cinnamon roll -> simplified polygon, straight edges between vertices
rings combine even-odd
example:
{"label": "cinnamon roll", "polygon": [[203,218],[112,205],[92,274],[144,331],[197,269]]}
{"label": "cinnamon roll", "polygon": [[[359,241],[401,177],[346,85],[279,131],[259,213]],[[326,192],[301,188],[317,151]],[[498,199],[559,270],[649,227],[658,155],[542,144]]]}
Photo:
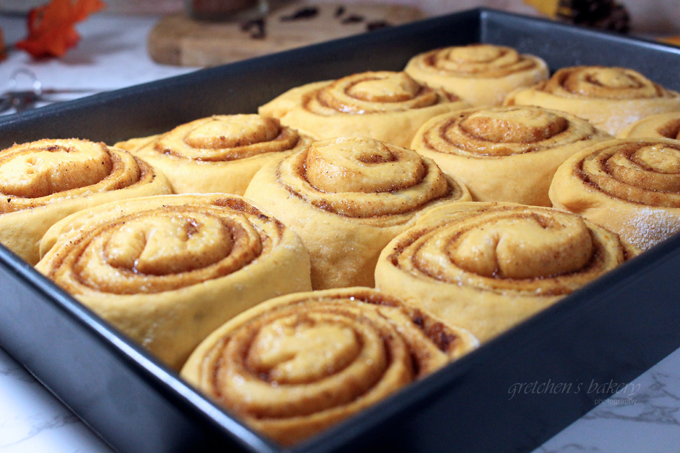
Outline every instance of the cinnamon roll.
{"label": "cinnamon roll", "polygon": [[472,45],[448,47],[434,50],[417,55],[410,60],[404,70],[408,74],[422,84],[455,93],[472,106],[492,106],[501,105],[508,93],[518,88],[531,86],[549,78],[549,70],[546,62],[537,56],[520,54],[513,48],[489,44],[470,44]]}
{"label": "cinnamon roll", "polygon": [[163,171],[170,181],[175,193],[230,193],[242,196],[253,175],[268,161],[281,153],[293,151],[310,142],[310,138],[301,135],[295,130],[281,125],[278,119],[242,114],[240,115],[217,115],[196,120],[179,126],[164,134],[120,142],[116,146],[127,150]]}
{"label": "cinnamon roll", "polygon": [[664,138],[676,140],[680,140],[680,111],[676,111],[653,115],[642,119],[626,127],[618,136],[620,138],[643,138],[647,137],[656,138]]}
{"label": "cinnamon roll", "polygon": [[505,201],[534,205],[551,206],[548,191],[551,179],[559,165],[576,152],[588,146],[611,137],[595,128],[584,120],[562,112],[528,106],[515,106],[467,110],[440,115],[430,120],[421,127],[410,146],[420,154],[434,160],[445,173],[457,176],[468,188],[475,201]]}
{"label": "cinnamon roll", "polygon": [[266,299],[293,292],[310,290],[309,258],[298,236],[268,213],[236,195],[204,194],[145,197],[108,204],[75,214],[54,225],[41,241],[42,258],[36,268],[77,299],[171,366],[178,369],[197,345],[213,330],[237,314]]}
{"label": "cinnamon roll", "polygon": [[630,124],[640,119],[654,114],[680,110],[680,93],[665,88],[653,82],[638,72],[631,69],[616,67],[586,66],[578,66],[559,69],[549,80],[528,88],[520,88],[509,94],[503,105],[533,105],[567,112],[590,121],[594,126],[603,130],[612,135],[616,135]]}
{"label": "cinnamon roll", "polygon": [[367,408],[412,382],[431,373],[475,348],[478,342],[469,332],[443,323],[422,311],[405,305],[397,299],[368,288],[347,288],[288,295],[265,302],[241,314],[215,331],[195,350],[181,371],[181,376],[256,430],[287,446],[307,438],[330,426]]}
{"label": "cinnamon roll", "polygon": [[312,266],[312,283],[314,289],[321,289],[354,286],[373,286],[373,272],[380,250],[397,234],[407,228],[422,211],[436,204],[447,201],[472,199],[463,183],[444,175],[434,162],[410,150],[364,137],[344,137],[314,142],[307,148],[267,165],[255,175],[244,195],[270,210],[283,222],[300,235],[310,255]]}
{"label": "cinnamon roll", "polygon": [[550,198],[555,206],[574,212],[617,233],[626,240],[645,250],[680,231],[680,141],[659,138],[628,139],[613,140],[601,143],[582,151],[566,161],[557,171],[550,188]]}
{"label": "cinnamon roll", "polygon": [[282,124],[298,129],[318,139],[346,136],[364,136],[406,147],[409,145],[417,129],[429,118],[445,112],[458,110],[469,106],[455,95],[419,84],[404,72],[381,71],[355,74],[333,81],[317,82],[292,89],[259,108],[259,114],[281,119]]}
{"label": "cinnamon roll", "polygon": [[30,264],[37,264],[39,257],[38,242],[50,226],[72,213],[108,202],[142,196],[172,193],[170,186],[165,177],[148,164],[122,150],[86,140],[70,139],[46,139],[23,144],[17,144],[0,152],[0,242]]}
{"label": "cinnamon roll", "polygon": [[575,214],[551,208],[504,203],[451,203],[434,208],[424,215],[415,226],[398,236],[383,250],[376,268],[376,284],[378,289],[397,295],[412,306],[432,313],[443,320],[467,329],[483,343],[602,275],[636,254],[637,250],[613,233]]}

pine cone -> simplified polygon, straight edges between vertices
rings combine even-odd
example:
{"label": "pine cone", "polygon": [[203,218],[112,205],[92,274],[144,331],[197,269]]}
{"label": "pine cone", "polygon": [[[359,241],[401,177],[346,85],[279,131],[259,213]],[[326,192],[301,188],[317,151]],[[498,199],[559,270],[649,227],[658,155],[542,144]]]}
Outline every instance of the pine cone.
{"label": "pine cone", "polygon": [[625,33],[629,31],[630,16],[626,8],[622,5],[611,0],[559,0],[559,5],[557,11],[557,18],[566,22],[589,27]]}

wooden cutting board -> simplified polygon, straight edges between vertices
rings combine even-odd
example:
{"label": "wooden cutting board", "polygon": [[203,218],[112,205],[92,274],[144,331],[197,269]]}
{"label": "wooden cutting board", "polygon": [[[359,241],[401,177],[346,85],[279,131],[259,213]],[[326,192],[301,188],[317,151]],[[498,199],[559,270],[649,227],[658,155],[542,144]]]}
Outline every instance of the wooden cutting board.
{"label": "wooden cutting board", "polygon": [[366,32],[378,28],[410,22],[424,17],[420,9],[406,5],[336,4],[315,4],[307,2],[293,2],[272,11],[261,22],[211,22],[194,20],[184,13],[169,15],[160,20],[151,31],[148,41],[148,52],[154,61],[164,64],[201,67],[218,65]]}

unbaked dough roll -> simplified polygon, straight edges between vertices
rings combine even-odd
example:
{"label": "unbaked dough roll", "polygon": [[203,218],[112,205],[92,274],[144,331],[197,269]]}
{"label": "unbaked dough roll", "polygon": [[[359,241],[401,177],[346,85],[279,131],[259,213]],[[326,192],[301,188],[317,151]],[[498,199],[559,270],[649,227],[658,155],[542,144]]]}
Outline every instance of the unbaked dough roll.
{"label": "unbaked dough roll", "polygon": [[229,193],[242,195],[253,176],[265,163],[280,154],[295,150],[309,143],[311,139],[301,135],[295,130],[281,125],[278,119],[242,114],[240,115],[217,115],[196,120],[179,126],[164,134],[120,142],[116,146],[127,150],[163,171],[170,181],[175,193]]}
{"label": "unbaked dough roll", "polygon": [[433,161],[419,155],[414,151],[364,137],[352,137],[322,140],[277,162],[270,163],[256,174],[244,195],[270,210],[283,222],[299,234],[310,254],[312,266],[312,282],[314,289],[321,289],[354,286],[373,286],[374,267],[381,249],[397,234],[407,228],[422,211],[436,204],[446,201],[471,199],[469,193],[463,184],[452,178],[445,176]]}
{"label": "unbaked dough roll", "polygon": [[566,161],[557,171],[550,188],[550,198],[555,206],[578,213],[590,220],[618,233],[624,239],[645,250],[680,231],[680,143],[676,140],[648,138],[630,138],[607,141],[584,150]]}
{"label": "unbaked dough roll", "polygon": [[562,112],[529,106],[515,106],[467,110],[439,115],[425,123],[417,133],[410,147],[421,154],[434,160],[445,173],[459,177],[468,188],[475,201],[503,201],[534,205],[551,206],[548,191],[552,177],[560,164],[573,154],[588,146],[611,137],[595,128],[584,120]]}
{"label": "unbaked dough roll", "polygon": [[647,137],[654,138],[664,138],[676,140],[680,140],[680,111],[671,112],[653,115],[642,119],[630,125],[617,136],[620,138],[643,138]]}
{"label": "unbaked dough roll", "polygon": [[167,179],[148,164],[122,150],[86,140],[72,139],[45,139],[23,144],[17,144],[0,152],[0,242],[30,264],[35,265],[39,259],[39,241],[50,226],[72,213],[108,202],[142,196],[172,193]]}
{"label": "unbaked dough roll", "polygon": [[237,314],[264,300],[293,292],[311,290],[309,258],[298,236],[269,214],[237,195],[176,195],[139,198],[105,205],[75,214],[54,225],[40,242],[44,255],[36,268],[77,299],[171,366],[178,369],[197,345],[213,330]]}
{"label": "unbaked dough roll", "polygon": [[469,332],[443,323],[420,310],[409,307],[395,298],[367,288],[347,288],[289,295],[268,301],[243,313],[215,331],[195,351],[182,369],[181,376],[253,428],[286,446],[305,439],[332,425],[369,407],[410,383],[431,373],[475,348],[478,342]]}
{"label": "unbaked dough roll", "polygon": [[472,44],[465,46],[456,46],[437,49],[417,55],[409,61],[404,71],[416,80],[428,86],[440,88],[458,95],[472,106],[490,106],[501,105],[507,94],[517,88],[531,86],[549,78],[549,70],[545,61],[536,56],[519,54],[514,48],[489,44]]}
{"label": "unbaked dough roll", "polygon": [[572,213],[551,208],[504,203],[452,203],[432,209],[419,220],[416,226],[396,237],[382,252],[376,270],[376,284],[378,289],[397,295],[412,306],[432,313],[439,318],[469,330],[482,342],[487,341],[607,272],[638,252],[635,248],[620,240],[619,236]]}
{"label": "unbaked dough roll", "polygon": [[559,69],[549,80],[528,88],[521,88],[509,94],[503,105],[534,105],[567,112],[590,121],[595,126],[615,136],[628,125],[642,118],[658,113],[680,110],[680,93],[665,88],[651,81],[637,71],[619,67],[578,66]]}
{"label": "unbaked dough roll", "polygon": [[290,126],[319,139],[346,136],[366,136],[405,147],[409,145],[416,131],[426,120],[441,113],[463,109],[469,106],[455,95],[421,85],[404,72],[381,71],[355,74],[333,81],[317,82],[292,89],[259,108],[260,114],[281,119],[282,124]]}

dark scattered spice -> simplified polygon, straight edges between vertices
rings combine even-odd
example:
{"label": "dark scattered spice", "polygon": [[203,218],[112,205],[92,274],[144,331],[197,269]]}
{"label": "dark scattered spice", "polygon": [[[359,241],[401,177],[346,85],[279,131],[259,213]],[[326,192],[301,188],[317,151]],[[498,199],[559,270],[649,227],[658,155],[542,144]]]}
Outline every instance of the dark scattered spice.
{"label": "dark scattered spice", "polygon": [[373,31],[393,26],[389,22],[382,20],[378,20],[376,21],[372,21],[367,23],[366,26],[367,31]]}
{"label": "dark scattered spice", "polygon": [[317,7],[305,7],[295,11],[292,15],[286,16],[281,16],[280,21],[291,21],[303,19],[309,19],[313,18],[317,16],[319,11]]}
{"label": "dark scattered spice", "polygon": [[344,6],[338,6],[335,11],[334,16],[335,18],[339,18],[340,17],[344,14],[346,10]]}
{"label": "dark scattered spice", "polygon": [[258,18],[245,22],[241,24],[241,30],[245,32],[250,32],[250,37],[253,39],[264,39],[266,36],[266,24],[264,18]]}
{"label": "dark scattered spice", "polygon": [[342,25],[343,24],[347,24],[358,23],[364,21],[364,17],[359,15],[353,14],[341,20]]}

